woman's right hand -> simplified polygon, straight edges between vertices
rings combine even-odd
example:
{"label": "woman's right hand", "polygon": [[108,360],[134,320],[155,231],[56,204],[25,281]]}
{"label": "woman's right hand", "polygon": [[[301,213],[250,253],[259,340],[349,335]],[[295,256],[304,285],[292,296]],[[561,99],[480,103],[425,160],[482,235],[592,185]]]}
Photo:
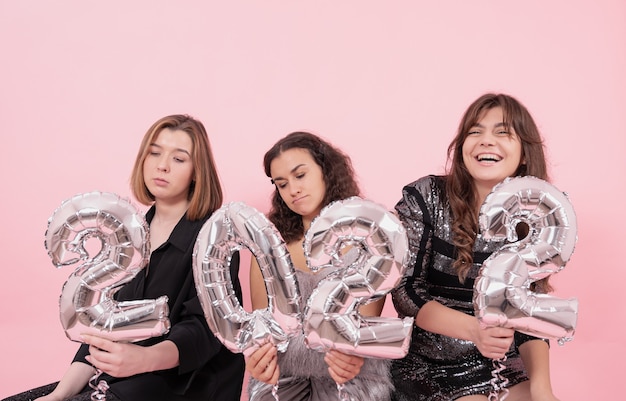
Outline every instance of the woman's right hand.
{"label": "woman's right hand", "polygon": [[252,377],[262,382],[274,385],[278,383],[279,374],[280,374],[277,357],[277,348],[271,343],[266,343],[264,345],[249,356],[246,361],[246,369]]}
{"label": "woman's right hand", "polygon": [[477,347],[480,353],[487,358],[494,359],[500,359],[504,357],[509,350],[512,343],[513,343],[515,330],[510,328],[498,327],[487,327],[481,326],[480,322],[476,318],[476,327],[473,331],[472,340]]}

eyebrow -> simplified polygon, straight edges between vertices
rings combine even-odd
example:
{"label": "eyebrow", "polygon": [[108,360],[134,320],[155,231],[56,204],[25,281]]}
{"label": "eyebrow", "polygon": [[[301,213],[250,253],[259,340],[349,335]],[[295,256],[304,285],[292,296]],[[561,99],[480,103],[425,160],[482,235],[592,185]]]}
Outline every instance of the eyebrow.
{"label": "eyebrow", "polygon": [[[180,148],[176,148],[173,150],[184,153],[190,156],[191,157],[190,153],[186,149]],[[159,147],[157,148],[163,149],[163,147],[162,146],[155,143],[151,143],[150,146]]]}
{"label": "eyebrow", "polygon": [[[506,127],[507,125],[506,123],[502,122],[495,124],[496,129],[498,127]],[[486,127],[477,122],[471,127],[475,127],[484,128]]]}
{"label": "eyebrow", "polygon": [[[306,166],[307,165],[303,163],[296,166],[290,170],[290,173],[294,173],[296,171],[300,168],[304,166]],[[276,178],[272,178],[272,181],[282,180],[286,180],[286,178],[280,177],[274,177]]]}

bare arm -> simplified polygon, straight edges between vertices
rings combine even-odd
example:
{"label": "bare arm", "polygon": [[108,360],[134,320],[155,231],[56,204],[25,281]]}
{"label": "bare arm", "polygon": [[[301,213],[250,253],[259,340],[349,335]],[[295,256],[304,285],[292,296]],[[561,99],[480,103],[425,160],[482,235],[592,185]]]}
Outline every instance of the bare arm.
{"label": "bare arm", "polygon": [[[271,384],[277,384],[280,372],[277,360],[277,349],[273,344],[267,343],[250,355],[246,360],[246,369],[252,377],[260,381]],[[255,258],[252,257],[250,267],[250,292],[252,309],[263,309],[268,307],[268,300],[264,281],[260,267]]]}
{"label": "bare arm", "polygon": [[477,347],[483,356],[494,359],[499,359],[503,357],[509,349],[513,341],[514,329],[499,327],[481,327],[480,323],[476,317],[455,310],[443,305],[436,301],[429,301],[419,310],[415,319],[415,324],[419,327],[425,330],[455,338],[472,341]]}
{"label": "bare arm", "polygon": [[385,301],[384,297],[378,300],[362,306],[359,309],[359,313],[363,316],[380,316],[382,312]]}
{"label": "bare arm", "polygon": [[264,279],[263,278],[260,267],[256,259],[252,257],[250,265],[250,292],[252,309],[263,309],[268,307],[268,302]]}
{"label": "bare arm", "polygon": [[525,342],[519,346],[519,351],[530,380],[530,390],[533,401],[558,401],[553,394],[551,383],[549,365],[549,346],[544,340],[531,340]]}
{"label": "bare arm", "polygon": [[89,380],[96,372],[92,366],[81,362],[73,362],[68,369],[52,393],[37,399],[37,401],[60,401],[78,394],[87,384]]}
{"label": "bare arm", "polygon": [[445,335],[451,337],[471,341],[474,336],[470,334],[478,329],[478,322],[476,318],[456,310],[447,307],[436,301],[429,301],[419,310],[415,318],[415,324],[419,327],[428,331]]}

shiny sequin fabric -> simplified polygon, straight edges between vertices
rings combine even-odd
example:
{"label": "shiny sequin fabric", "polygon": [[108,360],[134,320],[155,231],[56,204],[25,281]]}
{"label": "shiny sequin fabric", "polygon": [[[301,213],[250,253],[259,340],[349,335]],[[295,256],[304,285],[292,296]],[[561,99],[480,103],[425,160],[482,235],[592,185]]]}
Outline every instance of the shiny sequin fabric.
{"label": "shiny sequin fabric", "polygon": [[[328,367],[324,361],[324,353],[309,349],[304,342],[304,335],[300,335],[291,339],[287,351],[278,354],[280,371],[278,396],[281,401],[318,401],[339,400],[337,385],[328,373]],[[345,384],[341,395],[351,401],[389,401],[392,388],[391,379],[389,375],[389,361],[381,359],[366,359],[359,375]],[[295,270],[302,299],[307,300],[320,280],[326,276],[331,269],[325,269],[316,274]],[[251,378],[248,387],[249,400],[254,401],[275,401],[272,391],[272,386]]]}
{"label": "shiny sequin fabric", "polygon": [[[451,213],[445,192],[445,182],[443,177],[427,176],[404,187],[403,197],[395,207],[407,230],[411,255],[410,266],[400,284],[392,293],[394,305],[401,316],[415,316],[422,305],[432,300],[459,311],[473,315],[474,311],[472,301],[474,281],[484,260],[493,252],[501,247],[503,243],[489,243],[478,237],[474,247],[474,263],[465,282],[461,284],[452,266],[455,256],[455,249],[452,244]],[[396,390],[393,396],[394,401],[446,401],[473,394],[489,394],[492,389],[492,378],[493,363],[491,359],[483,357],[473,343],[433,333],[414,327],[410,348],[406,358],[392,361],[391,373]],[[515,340],[507,355],[506,368],[500,374],[508,380],[510,386],[528,379],[517,348],[522,343],[534,338],[517,332]]]}

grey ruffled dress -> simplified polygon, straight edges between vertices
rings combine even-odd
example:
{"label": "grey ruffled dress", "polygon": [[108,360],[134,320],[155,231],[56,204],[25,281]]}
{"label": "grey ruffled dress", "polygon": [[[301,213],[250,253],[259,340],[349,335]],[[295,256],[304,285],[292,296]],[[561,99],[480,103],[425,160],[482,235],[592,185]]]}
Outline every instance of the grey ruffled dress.
{"label": "grey ruffled dress", "polygon": [[[287,350],[283,353],[279,353],[278,358],[280,370],[278,389],[278,400],[283,401],[328,401],[339,400],[339,393],[335,382],[328,373],[328,367],[324,360],[324,353],[309,349],[304,342],[304,335],[299,335],[290,340]],[[389,401],[393,387],[389,371],[389,360],[367,358],[358,376],[343,385],[342,396],[352,401]],[[316,286],[329,272],[309,273],[296,269],[297,278],[301,295],[303,300],[308,299]],[[248,385],[249,401],[275,401],[272,391],[273,386],[251,378]]]}

